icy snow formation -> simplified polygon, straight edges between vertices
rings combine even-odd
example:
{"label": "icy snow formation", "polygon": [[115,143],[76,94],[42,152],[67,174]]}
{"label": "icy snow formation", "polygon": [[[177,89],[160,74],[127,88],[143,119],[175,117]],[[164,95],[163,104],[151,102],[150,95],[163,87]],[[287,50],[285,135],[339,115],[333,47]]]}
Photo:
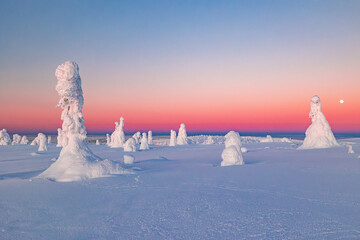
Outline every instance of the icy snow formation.
{"label": "icy snow formation", "polygon": [[133,137],[137,145],[138,143],[139,145],[141,137],[141,133],[140,132],[136,132],[132,137]]}
{"label": "icy snow formation", "polygon": [[170,139],[169,146],[175,146],[176,144],[176,131],[172,130],[171,129],[170,135]]}
{"label": "icy snow formation", "polygon": [[26,136],[23,136],[21,139],[20,144],[23,144],[24,145],[28,144],[29,141]]}
{"label": "icy snow formation", "polygon": [[63,145],[63,138],[62,129],[60,128],[57,129],[58,134],[57,139],[57,145],[55,146],[59,147],[62,147]]}
{"label": "icy snow formation", "polygon": [[241,147],[241,152],[243,153],[247,153],[248,151],[246,147]]}
{"label": "icy snow formation", "polygon": [[152,131],[148,131],[148,142],[149,146],[151,144],[153,144]]}
{"label": "icy snow formation", "polygon": [[10,136],[9,135],[6,130],[7,129],[2,129],[0,132],[0,145],[9,145],[11,142]]}
{"label": "icy snow formation", "polygon": [[223,151],[221,156],[223,160],[221,163],[221,166],[239,165],[243,165],[244,164],[241,152],[241,141],[240,136],[237,132],[231,131],[229,133],[225,135],[225,148]]}
{"label": "icy snow formation", "polygon": [[339,146],[331,130],[330,126],[321,110],[321,102],[319,97],[315,95],[311,99],[310,105],[311,109],[309,116],[312,119],[312,123],[306,131],[306,136],[302,145],[297,149],[305,149],[326,148]]}
{"label": "icy snow formation", "polygon": [[177,145],[184,145],[188,144],[186,129],[185,125],[183,122],[180,126],[177,138]]}
{"label": "icy snow formation", "polygon": [[148,150],[149,148],[147,137],[147,134],[146,133],[142,133],[142,137],[140,145],[140,150]]}
{"label": "icy snow formation", "polygon": [[111,140],[109,134],[106,134],[106,143],[109,147],[110,146]]}
{"label": "icy snow formation", "polygon": [[88,147],[86,140],[86,130],[82,111],[84,100],[81,85],[81,80],[78,66],[75,62],[67,61],[56,69],[55,75],[58,80],[56,89],[60,97],[58,105],[63,109],[61,117],[63,121],[62,128],[62,136],[67,139],[67,144],[63,147],[57,160],[49,168],[39,175],[39,177],[65,182],[81,180],[105,176],[111,174],[123,173],[124,172],[119,166],[108,160],[103,160],[92,152]]}
{"label": "icy snow formation", "polygon": [[119,122],[115,122],[115,130],[111,135],[110,143],[110,147],[114,148],[118,148],[123,147],[123,146],[125,142],[125,135],[123,130],[124,124],[124,119],[122,116],[120,119],[120,124]]}
{"label": "icy snow formation", "polygon": [[135,160],[134,156],[127,154],[125,154],[124,157],[124,164],[133,164],[134,160]]}
{"label": "icy snow formation", "polygon": [[51,144],[51,136],[48,136],[47,141],[48,144]]}
{"label": "icy snow formation", "polygon": [[125,142],[124,147],[124,152],[136,152],[136,143],[135,139],[131,137],[132,138],[130,138]]}
{"label": "icy snow formation", "polygon": [[21,136],[18,134],[13,134],[13,138],[12,145],[15,145],[20,144],[21,140]]}
{"label": "icy snow formation", "polygon": [[45,134],[41,133],[40,132],[36,138],[37,138],[37,143],[39,146],[38,150],[39,152],[42,151],[47,151],[47,138]]}
{"label": "icy snow formation", "polygon": [[100,145],[100,144],[99,140],[96,140],[96,145]]}
{"label": "icy snow formation", "polygon": [[212,136],[208,136],[205,142],[203,143],[207,145],[215,144],[214,140],[213,140]]}
{"label": "icy snow formation", "polygon": [[348,153],[350,154],[354,154],[355,153],[353,149],[352,145],[348,145],[347,148],[348,146]]}
{"label": "icy snow formation", "polygon": [[267,135],[265,139],[264,137],[261,141],[262,143],[273,142],[273,140],[271,136],[269,135]]}

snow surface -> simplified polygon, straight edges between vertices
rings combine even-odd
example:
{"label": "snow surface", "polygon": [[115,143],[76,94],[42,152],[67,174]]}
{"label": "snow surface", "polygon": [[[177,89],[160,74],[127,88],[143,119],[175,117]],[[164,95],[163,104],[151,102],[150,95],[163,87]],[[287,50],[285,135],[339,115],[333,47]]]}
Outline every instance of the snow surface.
{"label": "snow surface", "polygon": [[[244,156],[245,165],[240,166],[220,167],[223,144],[204,145],[198,144],[171,147],[154,145],[151,150],[131,153],[135,158],[134,164],[122,166],[134,174],[115,175],[111,177],[91,179],[84,181],[61,183],[35,177],[50,166],[59,155],[61,149],[49,144],[47,152],[32,154],[37,150],[37,146],[23,145],[0,146],[0,239],[8,240],[27,239],[142,239],[317,239],[360,239],[360,161],[355,154],[347,154],[347,142],[351,140],[354,152],[360,152],[360,139],[339,140],[341,147],[335,148],[297,151],[300,141],[295,144],[279,142],[274,138],[274,143],[260,143],[260,138],[242,137],[242,145],[249,150]],[[110,148],[105,145],[88,145],[95,154],[115,162],[123,163],[125,154],[121,148]],[[190,139],[201,139],[197,136]]]}

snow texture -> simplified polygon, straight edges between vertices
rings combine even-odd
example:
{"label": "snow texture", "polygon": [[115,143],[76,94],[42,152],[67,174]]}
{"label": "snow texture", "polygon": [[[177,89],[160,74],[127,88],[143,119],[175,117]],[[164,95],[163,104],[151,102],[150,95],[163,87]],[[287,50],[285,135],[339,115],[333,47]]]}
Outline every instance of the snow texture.
{"label": "snow texture", "polygon": [[220,157],[224,160],[221,162],[221,166],[241,165],[245,164],[244,163],[241,152],[241,140],[240,136],[237,132],[231,131],[229,133],[225,135],[225,148],[222,153]]}
{"label": "snow texture", "polygon": [[124,126],[124,119],[122,116],[120,119],[120,122],[115,122],[115,130],[111,135],[110,143],[110,147],[114,148],[118,148],[123,147],[123,146],[125,142],[125,136],[123,128]]}
{"label": "snow texture", "polygon": [[135,159],[133,155],[127,154],[125,154],[124,157],[124,164],[133,164]]}
{"label": "snow texture", "polygon": [[140,150],[148,150],[149,148],[148,142],[147,135],[146,133],[142,133],[142,137],[140,145]]}
{"label": "snow texture", "polygon": [[55,181],[64,182],[74,181],[102,177],[111,174],[119,174],[125,172],[118,165],[108,160],[103,160],[92,152],[89,148],[86,141],[86,130],[82,110],[84,101],[78,65],[75,62],[67,61],[56,69],[55,75],[58,80],[56,89],[60,97],[58,105],[63,109],[61,117],[63,121],[62,128],[62,138],[66,138],[67,144],[63,147],[57,160],[46,170],[37,177],[51,179]]}
{"label": "snow texture", "polygon": [[205,142],[203,143],[207,145],[215,144],[215,142],[212,137],[213,136],[208,136]]}
{"label": "snow texture", "polygon": [[109,134],[106,134],[106,145],[110,146],[111,142],[111,140]]}
{"label": "snow texture", "polygon": [[47,141],[48,144],[51,144],[51,140],[52,140],[51,136],[48,136]]}
{"label": "snow texture", "polygon": [[37,139],[37,144],[39,145],[38,150],[40,152],[47,151],[47,138],[45,134],[41,133],[39,133],[37,137],[38,141]]}
{"label": "snow texture", "polygon": [[153,144],[152,131],[148,131],[148,144],[151,145]]}
{"label": "snow texture", "polygon": [[335,147],[339,146],[332,132],[329,124],[321,110],[321,102],[319,97],[316,95],[311,98],[310,105],[311,109],[309,115],[312,121],[312,123],[306,131],[306,136],[303,143],[298,149],[307,149],[326,148]]}
{"label": "snow texture", "polygon": [[136,152],[136,142],[134,138],[132,137],[130,138],[125,142],[124,147],[124,152]]}
{"label": "snow texture", "polygon": [[243,153],[247,153],[248,151],[246,147],[241,147],[241,152]]}
{"label": "snow texture", "polygon": [[6,130],[7,129],[2,129],[0,132],[0,145],[9,145],[11,142],[10,136],[9,135]]}
{"label": "snow texture", "polygon": [[61,146],[66,145],[66,143],[64,140],[64,145],[63,143],[63,139],[65,140],[65,138],[63,138],[63,136],[62,129],[60,128],[57,129],[58,134],[57,139],[57,147],[63,147]]}
{"label": "snow texture", "polygon": [[176,144],[179,145],[184,145],[188,144],[187,134],[186,132],[186,128],[184,123],[183,122],[180,126],[177,138],[177,140]]}
{"label": "snow texture", "polygon": [[16,145],[20,144],[21,140],[21,136],[18,134],[13,134],[13,138],[12,145]]}
{"label": "snow texture", "polygon": [[172,130],[171,129],[170,135],[170,139],[169,146],[176,146],[176,131]]}

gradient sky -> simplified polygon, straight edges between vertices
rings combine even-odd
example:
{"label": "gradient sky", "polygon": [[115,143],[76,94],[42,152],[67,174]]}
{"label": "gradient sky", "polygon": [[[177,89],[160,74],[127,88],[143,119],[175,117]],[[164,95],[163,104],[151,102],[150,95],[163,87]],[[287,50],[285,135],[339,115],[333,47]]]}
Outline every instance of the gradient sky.
{"label": "gradient sky", "polygon": [[[250,1],[170,1],[34,1],[0,0],[0,128],[6,128],[10,132],[56,131],[61,125],[60,115],[61,109],[55,107],[59,98],[55,90],[56,80],[54,74],[57,66],[67,60],[74,60],[79,64],[85,100],[84,113],[88,132],[110,132],[121,116],[125,116],[125,131],[143,130],[164,131],[178,128],[181,121],[186,124],[188,131],[202,131],[207,132],[234,130],[249,132],[305,131],[310,123],[308,116],[310,98],[317,93],[323,102],[322,109],[333,130],[337,132],[360,132],[360,1]],[[344,98],[344,105],[338,102]]]}

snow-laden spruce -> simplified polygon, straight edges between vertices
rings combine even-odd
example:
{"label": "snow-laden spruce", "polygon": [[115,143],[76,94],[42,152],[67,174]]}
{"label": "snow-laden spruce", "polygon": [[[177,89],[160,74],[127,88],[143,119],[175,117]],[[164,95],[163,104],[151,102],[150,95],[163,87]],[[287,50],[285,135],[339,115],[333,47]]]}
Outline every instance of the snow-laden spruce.
{"label": "snow-laden spruce", "polygon": [[36,138],[37,140],[37,145],[39,145],[38,151],[40,152],[45,151],[47,151],[47,138],[45,134],[41,133],[40,132]]}
{"label": "snow-laden spruce", "polygon": [[64,139],[63,136],[62,129],[60,128],[57,129],[58,134],[57,139],[57,145],[55,146],[59,147],[63,147],[62,146],[67,144],[65,142],[63,145],[63,138],[65,141],[65,137]]}
{"label": "snow-laden spruce", "polygon": [[10,136],[9,135],[6,130],[7,129],[2,129],[0,132],[0,145],[9,145],[11,142]]}
{"label": "snow-laden spruce", "polygon": [[52,140],[51,136],[48,136],[47,139],[47,143],[50,144],[51,144],[51,140]]}
{"label": "snow-laden spruce", "polygon": [[23,136],[21,139],[20,144],[23,144],[24,145],[28,144],[29,141],[26,136]]}
{"label": "snow-laden spruce", "polygon": [[215,144],[214,140],[213,140],[212,136],[208,136],[204,143],[204,144],[209,145]]}
{"label": "snow-laden spruce", "polygon": [[149,145],[153,144],[152,131],[148,131],[148,143]]}
{"label": "snow-laden spruce", "polygon": [[142,133],[142,138],[140,144],[140,150],[148,150],[149,148],[148,142],[147,135],[146,133]]}
{"label": "snow-laden spruce", "polygon": [[21,136],[18,134],[13,134],[13,136],[12,145],[16,145],[20,144],[21,140]]}
{"label": "snow-laden spruce", "polygon": [[136,152],[136,142],[134,138],[132,137],[131,137],[125,142],[124,147],[124,152]]}
{"label": "snow-laden spruce", "polygon": [[120,119],[120,122],[115,122],[115,129],[113,133],[111,134],[110,141],[110,147],[114,148],[118,148],[123,147],[123,146],[125,142],[125,136],[123,128],[124,126],[124,119],[122,116]]}
{"label": "snow-laden spruce", "polygon": [[183,122],[180,126],[177,138],[177,140],[176,144],[179,145],[184,145],[188,144],[187,134],[186,132],[186,128],[184,123]]}
{"label": "snow-laden spruce", "polygon": [[312,123],[306,131],[306,136],[302,145],[297,149],[306,149],[327,148],[339,146],[332,132],[329,124],[324,115],[321,111],[321,102],[319,97],[316,95],[311,98],[310,105],[311,109],[309,115],[312,121]]}
{"label": "snow-laden spruce", "polygon": [[119,174],[124,172],[119,166],[108,160],[103,160],[92,152],[88,147],[86,140],[86,130],[82,110],[84,101],[78,65],[75,62],[67,61],[56,69],[55,75],[58,80],[56,89],[60,97],[58,105],[63,109],[61,117],[63,121],[62,128],[62,134],[66,139],[66,144],[62,149],[58,158],[49,168],[39,175],[39,177],[65,182],[74,181],[106,176],[110,174]]}
{"label": "snow-laden spruce", "polygon": [[99,140],[96,140],[96,145],[100,145],[100,144]]}
{"label": "snow-laden spruce", "polygon": [[170,132],[170,137],[169,146],[175,146],[176,144],[176,131],[172,130]]}
{"label": "snow-laden spruce", "polygon": [[137,145],[138,144],[140,143],[141,136],[141,133],[139,131],[137,132],[132,136],[134,139]]}
{"label": "snow-laden spruce", "polygon": [[242,165],[244,164],[243,158],[241,152],[241,140],[240,136],[237,132],[231,131],[225,135],[225,148],[223,151],[221,156],[223,160],[221,163],[221,166]]}

